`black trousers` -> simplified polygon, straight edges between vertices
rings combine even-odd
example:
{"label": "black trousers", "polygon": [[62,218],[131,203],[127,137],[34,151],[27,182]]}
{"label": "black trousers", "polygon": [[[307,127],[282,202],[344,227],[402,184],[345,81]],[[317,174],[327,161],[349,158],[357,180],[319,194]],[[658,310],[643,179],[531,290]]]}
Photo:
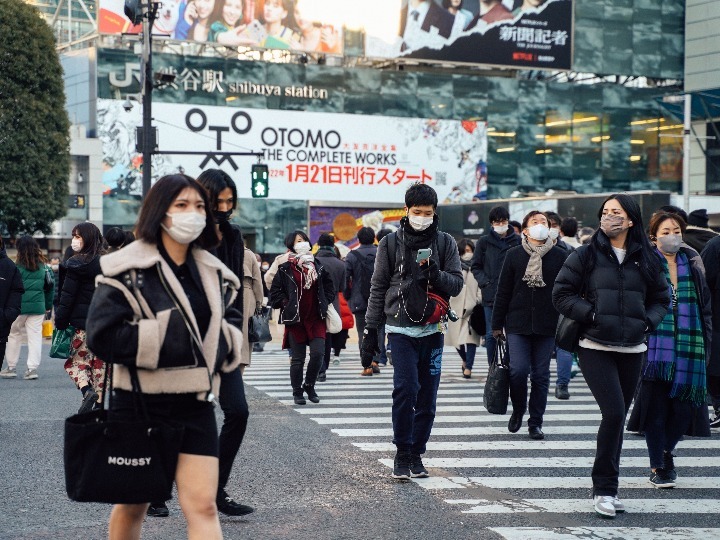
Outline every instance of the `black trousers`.
{"label": "black trousers", "polygon": [[712,405],[716,413],[720,410],[720,376],[707,375],[707,389],[711,399]]}
{"label": "black trousers", "polygon": [[[288,337],[289,341],[291,357],[290,374],[291,384],[294,392],[301,392],[303,383],[303,374],[307,351],[307,344],[303,343],[301,344],[295,343],[292,337]],[[310,341],[309,348],[310,349],[308,365],[305,374],[305,385],[314,386],[323,363],[325,351],[325,340],[320,338],[316,338]]]}
{"label": "black trousers", "polygon": [[229,373],[221,373],[219,404],[224,414],[224,420],[219,437],[219,476],[218,489],[223,490],[227,484],[233,464],[243,440],[247,427],[249,415],[249,409],[245,394],[241,370],[238,368]]}
{"label": "black trousers", "polygon": [[617,496],[620,458],[622,448],[625,420],[639,381],[642,365],[642,353],[626,353],[599,351],[580,347],[578,353],[580,366],[585,379],[601,410],[602,418],[597,436],[596,454],[592,472],[593,496]]}
{"label": "black trousers", "polygon": [[0,338],[0,367],[2,367],[4,360],[7,343],[7,338]]}

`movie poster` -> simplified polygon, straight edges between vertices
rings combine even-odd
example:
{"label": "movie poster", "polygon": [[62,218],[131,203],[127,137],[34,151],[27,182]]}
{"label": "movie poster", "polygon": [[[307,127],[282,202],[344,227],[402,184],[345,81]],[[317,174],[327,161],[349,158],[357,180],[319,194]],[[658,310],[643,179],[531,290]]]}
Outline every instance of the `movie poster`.
{"label": "movie poster", "polygon": [[366,33],[366,56],[370,58],[412,58],[437,61],[553,69],[571,69],[572,57],[572,39],[573,5],[571,0],[404,0],[400,2],[388,2],[392,7],[401,3],[397,35],[385,36]]}

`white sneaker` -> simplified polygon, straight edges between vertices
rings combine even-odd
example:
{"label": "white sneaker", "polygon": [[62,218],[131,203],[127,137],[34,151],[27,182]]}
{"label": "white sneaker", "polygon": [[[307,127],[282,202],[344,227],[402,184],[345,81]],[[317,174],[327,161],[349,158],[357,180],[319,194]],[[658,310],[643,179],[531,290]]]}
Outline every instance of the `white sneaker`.
{"label": "white sneaker", "polygon": [[5,368],[0,371],[0,377],[3,378],[7,379],[12,378],[16,378],[17,376],[16,368]]}
{"label": "white sneaker", "polygon": [[25,373],[23,377],[26,380],[34,380],[38,379],[38,374],[36,369],[28,369]]}
{"label": "white sneaker", "polygon": [[621,501],[617,496],[613,498],[613,505],[615,509],[616,513],[621,513],[625,512],[625,507],[622,501]]}
{"label": "white sneaker", "polygon": [[602,517],[609,518],[614,518],[616,515],[616,509],[614,505],[614,501],[615,497],[611,496],[594,496],[594,511]]}

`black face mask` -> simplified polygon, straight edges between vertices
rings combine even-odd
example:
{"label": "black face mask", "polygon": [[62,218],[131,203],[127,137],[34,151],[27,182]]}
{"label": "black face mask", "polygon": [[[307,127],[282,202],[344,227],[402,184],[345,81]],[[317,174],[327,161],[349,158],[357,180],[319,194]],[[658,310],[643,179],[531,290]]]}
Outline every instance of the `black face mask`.
{"label": "black face mask", "polygon": [[215,221],[218,224],[224,223],[228,222],[232,214],[232,210],[230,210],[223,212],[216,210],[213,212]]}

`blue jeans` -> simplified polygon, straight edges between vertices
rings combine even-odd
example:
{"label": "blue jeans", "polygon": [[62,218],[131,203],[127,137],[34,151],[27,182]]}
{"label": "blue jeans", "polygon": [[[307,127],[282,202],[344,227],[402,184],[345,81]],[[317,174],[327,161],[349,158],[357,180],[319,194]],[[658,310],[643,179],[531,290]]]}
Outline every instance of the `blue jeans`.
{"label": "blue jeans", "polygon": [[486,328],[485,345],[487,353],[488,365],[492,364],[494,357],[495,353],[496,341],[493,336],[492,329],[492,314],[493,308],[491,307],[483,306],[484,312],[485,314]]}
{"label": "blue jeans", "polygon": [[527,380],[530,375],[531,387],[529,405],[530,416],[528,422],[528,427],[541,427],[546,406],[550,379],[550,359],[555,343],[554,336],[507,334],[510,372],[510,396],[514,412],[524,412],[528,408],[527,389]]}
{"label": "blue jeans", "polygon": [[389,339],[393,354],[394,381],[392,413],[393,433],[393,442],[399,451],[409,451],[414,454],[423,454],[426,449],[426,444],[429,439],[435,417],[437,392],[440,380],[444,337],[442,332],[419,338],[413,338],[391,332]]}
{"label": "blue jeans", "polygon": [[224,489],[228,481],[234,460],[242,443],[248,422],[249,410],[245,394],[241,370],[237,368],[231,372],[221,372],[219,403],[224,415],[224,421],[220,431],[219,440],[219,474],[218,489]]}
{"label": "blue jeans", "polygon": [[461,345],[456,349],[462,360],[465,364],[466,369],[472,370],[473,369],[477,346],[473,343],[469,343]]}
{"label": "blue jeans", "polygon": [[556,353],[557,375],[556,385],[568,385],[570,381],[573,361],[573,354],[558,347],[555,348]]}
{"label": "blue jeans", "polygon": [[381,365],[386,365],[387,363],[386,339],[385,324],[383,324],[378,327],[378,334],[379,348],[380,350],[378,363]]}

